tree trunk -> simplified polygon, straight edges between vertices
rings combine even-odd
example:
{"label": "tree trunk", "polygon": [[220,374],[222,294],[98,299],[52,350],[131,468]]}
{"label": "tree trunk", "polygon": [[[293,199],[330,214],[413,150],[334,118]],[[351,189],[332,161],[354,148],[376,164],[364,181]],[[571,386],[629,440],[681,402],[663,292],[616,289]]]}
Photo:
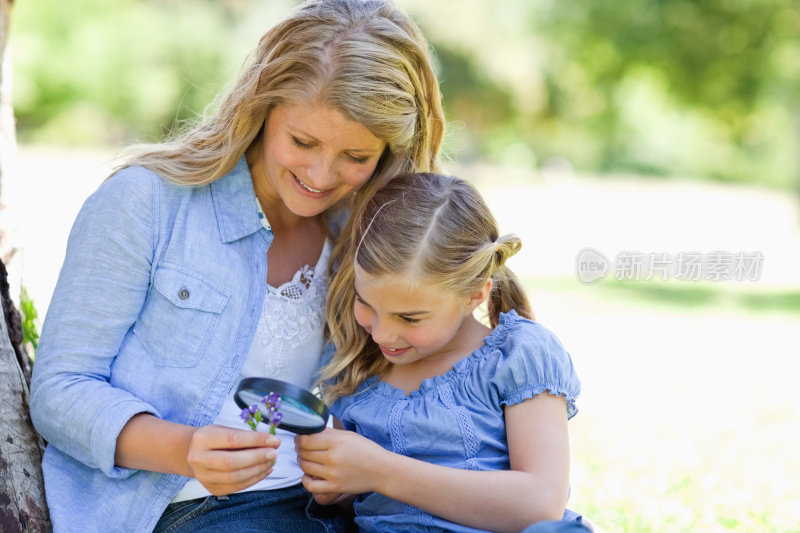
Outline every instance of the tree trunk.
{"label": "tree trunk", "polygon": [[[29,412],[29,396],[28,381],[31,376],[25,374],[22,369],[29,371],[27,355],[21,347],[21,329],[19,315],[9,295],[9,287],[5,265],[0,261],[0,294],[2,301],[3,317],[0,321],[0,533],[47,532],[52,531],[45,499],[43,477],[41,467],[43,444],[32,424]],[[15,146],[15,130],[11,108],[6,47],[12,0],[0,0],[0,83],[2,89],[0,99],[0,192],[3,180],[7,183],[8,158],[12,156]],[[7,234],[0,237],[0,253],[7,258],[13,255],[14,247]]]}
{"label": "tree trunk", "polygon": [[[17,355],[12,345],[6,320],[2,319],[0,323],[0,527],[0,533],[43,532],[52,531],[46,504],[41,463],[43,448],[42,443],[32,424],[29,412],[29,393],[27,383],[17,359]],[[12,316],[16,311],[12,305],[8,311]],[[11,301],[4,297],[3,304]]]}
{"label": "tree trunk", "polygon": [[28,390],[8,337],[5,320],[0,320],[0,395],[3,399],[0,403],[0,532],[6,533],[51,531],[41,468],[42,448],[41,440],[34,429],[30,418]]}
{"label": "tree trunk", "polygon": [[8,186],[13,178],[17,151],[15,124],[13,112],[11,89],[11,71],[10,50],[8,43],[9,20],[12,4],[12,0],[0,0],[0,59],[0,258],[12,272],[11,277],[17,283],[12,283],[12,296],[15,300],[19,291],[18,282],[21,276],[17,262],[12,262],[12,258],[20,247],[18,241],[18,226],[16,212],[7,208],[8,194],[13,188]]}

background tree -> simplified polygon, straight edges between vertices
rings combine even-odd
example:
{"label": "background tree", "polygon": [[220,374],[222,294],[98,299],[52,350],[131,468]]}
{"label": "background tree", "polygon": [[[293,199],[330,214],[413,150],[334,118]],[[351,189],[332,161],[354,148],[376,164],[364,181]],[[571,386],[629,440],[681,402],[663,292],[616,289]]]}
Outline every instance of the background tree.
{"label": "background tree", "polygon": [[[554,159],[568,162],[577,169],[600,174],[620,172],[756,183],[785,188],[794,186],[799,172],[797,114],[800,97],[800,15],[796,0],[629,0],[622,8],[617,1],[561,2],[550,0],[439,0],[395,0],[417,20],[436,51],[448,119],[451,123],[446,148],[455,160],[486,158],[501,162],[527,163],[533,171]],[[154,140],[199,112],[236,71],[261,32],[299,0],[228,0],[224,2],[166,2],[129,0],[101,3],[91,0],[21,2],[15,14],[17,113],[20,139],[30,143],[105,143],[119,146],[134,140]]]}
{"label": "background tree", "polygon": [[[621,172],[755,183],[787,188],[796,183],[799,170],[797,115],[800,99],[800,11],[796,0],[725,1],[721,0],[630,0],[623,5],[613,0],[562,2],[547,0],[508,0],[500,4],[478,0],[460,0],[459,9],[442,24],[442,5],[421,0],[406,0],[420,15],[425,30],[440,53],[444,99],[450,119],[465,120],[464,130],[482,138],[468,137],[461,144],[494,158],[517,157],[525,147],[533,164],[539,167],[552,157],[568,161],[578,169],[600,174]],[[474,99],[476,89],[483,97]]]}
{"label": "background tree", "polygon": [[[0,294],[2,298],[3,318],[0,322],[0,532],[6,533],[29,532],[48,532],[51,528],[45,498],[41,463],[43,448],[42,443],[32,424],[29,413],[29,380],[30,362],[22,347],[22,332],[19,314],[15,308],[9,294],[8,276],[4,263],[0,260]],[[0,187],[6,178],[4,161],[13,145],[13,121],[6,120],[6,109],[2,109],[0,127],[3,143],[0,153]],[[6,62],[6,47],[11,7],[11,0],[0,0],[2,15],[0,22],[0,56],[4,67]],[[3,92],[2,106],[10,108],[10,103]],[[6,68],[0,68],[0,76],[6,72]],[[7,86],[4,81],[0,79],[0,86]]]}

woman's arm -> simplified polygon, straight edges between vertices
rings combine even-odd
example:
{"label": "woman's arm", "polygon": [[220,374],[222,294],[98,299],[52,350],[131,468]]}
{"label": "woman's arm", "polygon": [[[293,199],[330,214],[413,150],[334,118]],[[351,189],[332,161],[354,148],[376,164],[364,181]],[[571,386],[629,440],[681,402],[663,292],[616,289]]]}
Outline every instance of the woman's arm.
{"label": "woman's arm", "polygon": [[565,400],[557,395],[541,394],[533,398],[505,409],[511,471],[471,471],[435,465],[390,452],[369,440],[352,432],[331,430],[315,435],[297,437],[299,464],[306,473],[303,483],[311,493],[339,492],[355,494],[372,491],[420,508],[451,521],[474,527],[496,531],[520,531],[535,521],[561,519],[567,499],[569,470],[569,449]]}
{"label": "woman's arm", "polygon": [[213,495],[224,495],[244,489],[265,478],[271,472],[276,460],[280,440],[270,434],[213,425],[199,428],[168,422],[143,412],[131,418],[123,428],[117,439],[115,462],[118,466],[175,474],[196,478]]}
{"label": "woman's arm", "polygon": [[126,169],[107,181],[85,202],[71,230],[64,262],[44,323],[31,384],[31,413],[36,429],[48,443],[82,463],[116,477],[124,477],[132,474],[114,468],[114,452],[115,440],[124,424],[135,414],[145,412],[159,414],[151,404],[111,384],[111,368],[126,334],[141,311],[149,286],[155,244],[157,191],[156,178],[141,169]]}
{"label": "woman's arm", "polygon": [[149,401],[115,385],[114,362],[127,333],[140,315],[150,284],[158,230],[158,200],[161,189],[155,176],[142,168],[129,168],[104,183],[85,203],[72,229],[63,268],[44,325],[31,387],[31,414],[37,429],[50,444],[84,464],[102,471],[110,477],[123,478],[132,475],[135,468],[195,477],[214,494],[231,492],[249,485],[268,474],[272,467],[278,440],[249,431],[211,426],[199,429],[162,420],[157,410]]}

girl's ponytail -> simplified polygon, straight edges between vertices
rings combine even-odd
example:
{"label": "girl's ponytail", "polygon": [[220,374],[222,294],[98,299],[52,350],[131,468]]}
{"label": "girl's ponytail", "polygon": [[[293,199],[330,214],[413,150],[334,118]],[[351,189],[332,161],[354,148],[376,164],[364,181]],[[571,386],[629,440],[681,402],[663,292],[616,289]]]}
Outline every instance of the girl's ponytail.
{"label": "girl's ponytail", "polygon": [[491,327],[497,326],[500,314],[515,310],[517,314],[525,318],[534,319],[534,314],[524,289],[516,276],[505,264],[506,260],[518,252],[522,243],[518,236],[511,234],[500,236],[493,244],[493,265],[491,278],[493,282],[492,289],[488,299],[488,314]]}

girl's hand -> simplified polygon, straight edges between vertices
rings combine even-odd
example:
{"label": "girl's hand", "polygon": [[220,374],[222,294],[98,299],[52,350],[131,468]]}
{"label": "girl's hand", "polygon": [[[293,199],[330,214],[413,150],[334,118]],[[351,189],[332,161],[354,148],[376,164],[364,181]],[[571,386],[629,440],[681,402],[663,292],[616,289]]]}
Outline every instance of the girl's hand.
{"label": "girl's hand", "polygon": [[[313,493],[314,498],[317,503],[321,505],[332,505],[336,504],[342,506],[350,506],[357,495],[340,493]],[[311,476],[304,475],[304,487],[306,478],[312,479]]]}
{"label": "girl's hand", "polygon": [[217,425],[198,427],[193,433],[190,440],[186,459],[194,477],[213,495],[226,495],[249,487],[268,476],[272,472],[277,456],[276,448],[281,444],[278,438],[267,433],[236,429]]}
{"label": "girl's hand", "polygon": [[338,501],[338,496],[343,493],[350,495],[376,491],[380,483],[381,462],[385,460],[389,453],[379,445],[353,432],[330,428],[326,428],[323,432],[311,435],[299,435],[295,437],[299,465],[305,473],[302,483],[308,491],[314,494],[317,502],[328,499],[324,495],[329,495],[331,503]]}

